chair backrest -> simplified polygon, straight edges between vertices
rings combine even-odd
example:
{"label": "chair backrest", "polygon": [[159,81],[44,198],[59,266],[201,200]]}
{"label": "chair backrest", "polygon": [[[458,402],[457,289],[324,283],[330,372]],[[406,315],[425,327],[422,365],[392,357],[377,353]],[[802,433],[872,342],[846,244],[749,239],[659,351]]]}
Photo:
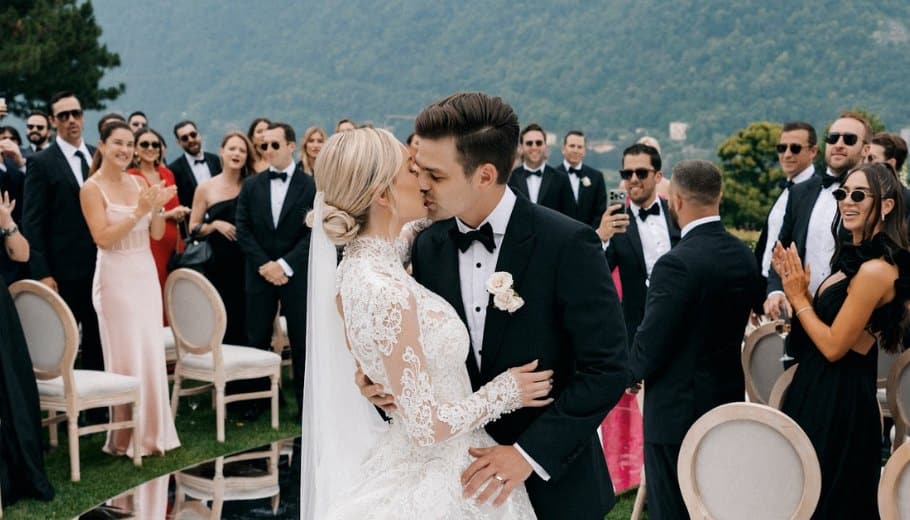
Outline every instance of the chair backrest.
{"label": "chair backrest", "polygon": [[897,520],[910,517],[910,444],[904,444],[891,455],[883,470],[878,489],[878,507],[882,520]]}
{"label": "chair backrest", "polygon": [[878,351],[877,378],[877,387],[881,389],[886,388],[891,369],[898,358],[900,354],[888,352],[880,348]]}
{"label": "chair backrest", "polygon": [[173,271],[167,278],[165,286],[165,306],[169,323],[173,331],[179,357],[185,352],[196,354],[203,354],[213,351],[216,356],[220,354],[220,347],[226,328],[226,311],[221,298],[214,286],[200,273],[190,269],[182,268]]}
{"label": "chair backrest", "polygon": [[750,401],[766,405],[769,401],[773,385],[784,371],[781,357],[784,351],[784,340],[778,332],[778,328],[782,323],[782,319],[764,324],[750,332],[746,339],[741,358],[746,390]]}
{"label": "chair backrest", "polygon": [[70,381],[79,342],[79,330],[74,316],[62,298],[55,292],[46,286],[34,280],[20,280],[8,287],[14,301],[26,341],[36,377],[40,379],[51,379],[63,375],[66,385]]}
{"label": "chair backrest", "polygon": [[681,492],[691,518],[730,519],[807,519],[814,511],[821,492],[820,466],[809,438],[791,418],[770,407],[753,403],[730,403],[711,410],[695,422],[683,440],[678,461],[678,475]]}
{"label": "chair backrest", "polygon": [[[900,354],[894,362],[888,377],[886,387],[887,402],[892,418],[898,426],[897,431],[907,432],[910,425],[910,369],[910,349]],[[903,438],[895,438],[895,447],[903,443]],[[884,351],[879,351],[880,356]]]}
{"label": "chair backrest", "polygon": [[775,382],[771,390],[768,405],[776,409],[780,409],[785,398],[790,385],[797,369],[798,364],[794,364],[782,373]]}

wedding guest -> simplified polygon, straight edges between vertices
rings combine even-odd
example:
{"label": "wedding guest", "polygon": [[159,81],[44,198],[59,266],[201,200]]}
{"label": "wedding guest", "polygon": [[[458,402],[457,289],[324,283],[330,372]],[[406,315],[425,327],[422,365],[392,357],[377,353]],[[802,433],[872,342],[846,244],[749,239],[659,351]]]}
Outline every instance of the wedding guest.
{"label": "wedding guest", "polygon": [[174,127],[173,131],[179,145],[185,152],[167,166],[174,173],[178,197],[181,205],[191,207],[196,187],[222,170],[219,158],[214,154],[203,151],[202,138],[194,121],[185,120],[177,123]]}
{"label": "wedding guest", "polygon": [[[0,378],[0,491],[4,505],[12,504],[22,498],[33,498],[50,501],[54,496],[54,491],[45,472],[44,465],[43,438],[38,392],[29,352],[14,303],[5,285],[0,290]],[[11,199],[8,192],[1,192],[0,197],[0,270],[6,271],[10,264],[26,262],[29,256],[29,245],[18,229],[11,215],[17,201]]]}
{"label": "wedding guest", "polygon": [[586,141],[584,133],[579,130],[571,130],[565,135],[562,149],[563,161],[554,169],[568,176],[577,208],[575,219],[585,223],[597,229],[601,222],[601,218],[606,210],[606,189],[602,172],[588,165],[583,162],[586,152]]}
{"label": "wedding guest", "polygon": [[[669,195],[669,180],[665,176],[657,185],[656,189],[659,197],[666,199]],[[661,153],[661,148],[657,139],[651,136],[642,136],[637,142],[637,144],[644,144],[652,147],[656,149],[658,153]],[[625,181],[620,181],[620,188],[625,189]]]}
{"label": "wedding guest", "polygon": [[522,165],[513,171],[508,182],[509,186],[533,202],[557,211],[574,219],[577,212],[576,205],[571,186],[567,175],[554,169],[546,164],[547,152],[546,134],[540,125],[533,123],[524,128],[520,134],[521,155],[523,160]]}
{"label": "wedding guest", "polygon": [[[163,182],[165,187],[175,186],[174,174],[162,164],[161,147],[161,141],[156,133],[147,127],[143,127],[134,134],[136,142],[132,167],[128,170],[129,174],[134,175],[142,179],[147,186],[157,185]],[[151,240],[151,248],[158,274],[158,278],[162,291],[168,274],[168,263],[177,249],[180,235],[177,225],[189,215],[190,209],[180,204],[176,193],[173,198],[164,204],[165,233],[159,240]],[[163,321],[165,325],[167,321],[165,316]]]}
{"label": "wedding guest", "polygon": [[140,111],[135,111],[128,116],[127,121],[131,129],[135,133],[144,128],[148,128],[148,119],[144,112]]}
{"label": "wedding guest", "polygon": [[412,132],[408,137],[406,141],[406,144],[408,148],[409,152],[412,156],[416,156],[417,152],[417,148],[419,144],[419,138],[416,134]]}
{"label": "wedding guest", "polygon": [[[141,455],[160,454],[180,446],[169,404],[165,353],[161,331],[162,297],[149,239],[159,240],[165,233],[164,205],[175,196],[175,187],[164,187],[164,182],[148,185],[125,171],[133,156],[134,138],[128,123],[116,121],[103,126],[101,140],[93,160],[92,173],[80,192],[81,205],[92,237],[99,249],[92,291],[101,336],[106,368],[110,372],[137,377],[140,382],[140,402],[139,411],[142,428]],[[109,431],[104,451],[110,454],[132,456],[131,430]],[[130,405],[112,407],[113,422],[128,420],[131,415]]]}
{"label": "wedding guest", "polygon": [[99,135],[101,135],[104,126],[106,126],[110,122],[115,121],[126,122],[126,120],[121,114],[117,113],[108,113],[101,116],[97,124]]}
{"label": "wedding guest", "polygon": [[254,172],[258,173],[269,168],[269,164],[260,148],[260,146],[263,141],[263,135],[270,124],[270,120],[264,117],[258,117],[252,121],[247,133],[247,137],[253,146],[250,152],[253,157],[254,165]]}
{"label": "wedding guest", "polygon": [[227,325],[223,343],[238,345],[248,345],[246,317],[245,268],[245,256],[238,243],[235,222],[237,199],[244,180],[255,173],[253,147],[248,138],[240,132],[230,132],[222,139],[221,152],[222,173],[201,184],[196,190],[189,227],[196,236],[206,237],[212,249],[212,255],[204,273],[219,292],[227,311]]}
{"label": "wedding guest", "polygon": [[814,295],[810,291],[811,266],[804,269],[795,244],[785,249],[778,241],[771,264],[779,277],[788,301],[795,311],[789,336],[790,345],[800,352],[799,363],[781,409],[794,419],[808,435],[818,456],[822,475],[821,496],[813,518],[878,518],[877,490],[881,469],[881,425],[876,393],[878,347],[890,352],[899,352],[908,318],[907,304],[910,299],[910,260],[901,186],[889,165],[877,163],[863,165],[847,173],[833,194],[843,228],[851,234],[851,242],[838,242],[831,263],[832,274],[823,280]]}
{"label": "wedding guest", "polygon": [[27,159],[32,155],[44,149],[50,145],[51,136],[50,129],[50,121],[48,115],[44,112],[35,110],[30,113],[26,121],[26,136],[29,144],[23,150],[23,156]]}
{"label": "wedding guest", "polygon": [[[16,131],[11,127],[0,127],[0,183],[2,191],[9,191],[12,199],[17,200],[22,200],[26,163],[20,144],[16,140],[16,134],[11,134],[8,130]],[[13,211],[13,218],[21,221],[21,203]]]}
{"label": "wedding guest", "polygon": [[908,147],[906,142],[903,138],[896,134],[885,132],[879,132],[873,136],[866,162],[882,162],[889,163],[898,175],[902,170],[908,155]]}
{"label": "wedding guest", "polygon": [[349,119],[343,118],[336,123],[335,129],[335,133],[350,130],[358,128],[355,123]]}
{"label": "wedding guest", "polygon": [[326,134],[320,127],[309,127],[305,132],[300,145],[300,159],[298,165],[303,171],[309,175],[313,174],[316,159],[326,139]]}

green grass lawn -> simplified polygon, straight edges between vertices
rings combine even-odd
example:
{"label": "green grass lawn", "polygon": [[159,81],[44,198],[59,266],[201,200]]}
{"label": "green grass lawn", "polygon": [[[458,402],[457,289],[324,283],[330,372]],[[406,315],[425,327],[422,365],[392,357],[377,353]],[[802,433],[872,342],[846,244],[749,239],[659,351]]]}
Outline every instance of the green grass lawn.
{"label": "green grass lawn", "polygon": [[[279,430],[271,429],[268,413],[264,414],[255,422],[247,424],[229,419],[226,423],[224,444],[215,441],[215,416],[208,394],[181,398],[176,424],[182,446],[161,457],[145,457],[141,468],[136,468],[128,457],[113,457],[100,451],[105,439],[105,434],[92,434],[80,438],[81,465],[81,483],[70,482],[69,458],[65,424],[61,431],[59,447],[47,454],[46,461],[47,473],[56,491],[56,499],[46,502],[24,499],[8,507],[4,504],[4,520],[73,518],[105,500],[148,480],[216,457],[300,435],[300,424],[295,420],[296,410],[292,382],[286,381],[285,388],[286,406],[280,409]],[[194,399],[198,407],[193,411],[188,404]]]}

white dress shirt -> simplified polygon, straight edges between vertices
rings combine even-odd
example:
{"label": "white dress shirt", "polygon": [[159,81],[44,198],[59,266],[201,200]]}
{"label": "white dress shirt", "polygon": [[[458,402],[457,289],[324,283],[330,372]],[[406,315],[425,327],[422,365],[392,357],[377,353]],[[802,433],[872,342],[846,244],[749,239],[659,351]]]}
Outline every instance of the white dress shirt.
{"label": "white dress shirt", "polygon": [[[573,168],[568,161],[564,160],[563,165],[568,175],[573,192],[574,196],[576,202],[578,202],[579,194],[580,179],[578,175],[573,172],[569,172],[570,168]],[[579,170],[583,167],[583,162],[579,162],[578,166],[574,168]]]}
{"label": "white dress shirt", "polygon": [[[810,268],[810,277],[809,288],[810,294],[814,294],[825,278],[830,275],[830,262],[836,247],[835,239],[831,231],[831,226],[837,214],[837,202],[831,193],[842,184],[838,181],[833,183],[827,188],[822,188],[816,200],[812,210],[808,226],[804,261]],[[828,175],[832,175],[829,170]]]}
{"label": "white dress shirt", "polygon": [[534,169],[528,166],[524,163],[522,163],[522,167],[529,172],[534,171],[539,171],[541,175],[535,175],[527,174],[527,183],[529,198],[533,203],[538,203],[539,193],[546,164],[541,164],[538,168]]}
{"label": "white dress shirt", "polygon": [[671,249],[669,230],[663,208],[656,197],[653,203],[646,209],[650,209],[654,205],[659,205],[661,213],[660,215],[650,215],[646,220],[642,220],[639,215],[640,206],[630,202],[630,206],[638,227],[646,269],[646,276],[645,285],[649,287],[649,281],[652,270],[658,259]]}
{"label": "white dress shirt", "polygon": [[[193,156],[185,152],[184,154],[191,168],[198,185],[212,178],[212,173],[209,169],[208,164],[205,160],[204,152],[201,149],[198,156]],[[204,161],[199,163],[195,161]]]}
{"label": "white dress shirt", "polygon": [[91,168],[92,156],[84,142],[84,140],[80,141],[79,146],[75,147],[58,136],[55,139],[57,144],[70,166],[72,172],[79,186],[83,186],[84,182],[80,158],[76,155],[76,151],[81,151],[84,156],[86,162]]}
{"label": "white dress shirt", "polygon": [[[481,368],[483,337],[486,313],[490,295],[486,288],[487,279],[494,273],[505,232],[516,202],[516,196],[510,189],[506,189],[497,205],[477,229],[487,223],[491,225],[496,246],[492,254],[481,243],[474,241],[464,253],[459,250],[459,276],[461,288],[461,295],[471,340],[471,350],[478,367]],[[543,480],[549,480],[549,474],[526,453],[516,442],[513,445]],[[456,217],[456,224],[459,231],[464,233],[473,230]]]}
{"label": "white dress shirt", "polygon": [[[283,171],[287,174],[287,179],[284,181],[278,178],[270,180],[270,194],[271,212],[274,226],[277,228],[281,212],[288,190],[293,175],[296,168],[296,164],[292,161]],[[290,278],[295,272],[283,258],[279,258],[277,261],[281,266],[286,275]],[[270,171],[279,171],[273,167],[270,167]]]}
{"label": "white dress shirt", "polygon": [[[762,274],[766,279],[769,274],[770,265],[772,253],[779,236],[786,210],[790,189],[787,188],[782,191],[770,210],[768,217],[767,230],[767,239],[762,260]],[[792,180],[794,184],[799,184],[809,179],[814,173],[814,165],[811,165],[795,176]]]}
{"label": "white dress shirt", "polygon": [[692,221],[682,228],[680,235],[681,239],[695,228],[701,225],[713,222],[717,222],[721,221],[721,217],[718,215],[713,215],[711,216],[704,217]]}

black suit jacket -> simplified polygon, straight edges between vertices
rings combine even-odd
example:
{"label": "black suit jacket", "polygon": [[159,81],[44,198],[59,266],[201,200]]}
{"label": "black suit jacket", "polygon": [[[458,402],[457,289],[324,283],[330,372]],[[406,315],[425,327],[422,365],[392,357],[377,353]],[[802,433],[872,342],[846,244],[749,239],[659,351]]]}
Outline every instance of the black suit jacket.
{"label": "black suit jacket", "polygon": [[669,252],[660,258],[653,269],[643,320],[634,338],[629,363],[632,381],[644,380],[644,436],[647,443],[680,444],[688,429],[701,415],[720,404],[744,400],[744,378],[740,361],[741,345],[752,302],[760,288],[760,273],[753,254],[740,240],[727,233],[720,221],[696,226]]}
{"label": "black suit jacket", "polygon": [[294,272],[293,279],[305,282],[307,277],[309,244],[311,231],[304,221],[308,212],[312,209],[316,190],[313,178],[298,168],[288,181],[290,184],[281,210],[277,228],[274,224],[271,211],[270,179],[266,171],[248,178],[243,183],[238,199],[236,214],[237,240],[246,257],[246,290],[254,293],[272,287],[258,272],[259,267],[267,262],[283,258]]}
{"label": "black suit jacket", "polygon": [[[579,177],[579,187],[578,198],[576,202],[576,219],[591,226],[595,229],[599,226],[601,218],[607,207],[606,188],[602,172],[588,166],[583,163]],[[569,175],[562,162],[555,169],[560,172]],[[589,186],[585,186],[584,177],[589,180]]]}
{"label": "black suit jacket", "polygon": [[[174,175],[178,193],[178,199],[181,205],[191,207],[197,184],[197,182],[185,153],[181,153],[178,158],[168,165],[168,167]],[[204,158],[212,176],[220,174],[222,169],[220,158],[216,155],[208,152],[204,152]]]}
{"label": "black suit jacket", "polygon": [[[537,204],[550,208],[572,218],[576,218],[577,208],[571,186],[567,174],[553,169],[549,165],[545,165],[538,197]],[[508,183],[516,192],[530,200],[527,182],[527,172],[520,166],[511,173]]]}
{"label": "black suit jacket", "polygon": [[[647,273],[642,244],[636,218],[631,207],[627,207],[626,211],[630,219],[630,223],[625,233],[618,233],[613,236],[606,251],[606,255],[610,268],[618,267],[623,291],[622,304],[627,333],[631,339],[634,335],[644,314],[645,303],[648,286],[646,285]],[[680,237],[680,230],[669,216],[667,203],[664,199],[657,198],[661,206],[662,218],[666,219],[671,248],[676,245]]]}
{"label": "black suit jacket", "polygon": [[15,200],[16,205],[12,213],[13,220],[17,223],[21,225],[21,221],[23,202],[23,195],[25,175],[23,171],[15,164],[11,158],[4,157],[3,160],[5,171],[0,171],[0,191],[8,192],[10,200]]}
{"label": "black suit jacket", "polygon": [[[93,277],[97,249],[82,213],[79,193],[80,187],[60,147],[54,142],[47,148],[30,157],[27,162],[23,199],[23,234],[30,243],[29,269],[31,278],[38,279],[50,276],[63,280],[78,280]],[[94,154],[94,148],[88,146],[90,153]]]}
{"label": "black suit jacket", "polygon": [[[488,303],[482,346],[482,367],[479,371],[471,352],[466,363],[475,390],[505,370],[539,358],[541,369],[554,369],[553,404],[545,408],[523,408],[487,425],[486,429],[499,444],[508,445],[517,442],[552,478],[546,483],[533,474],[525,484],[539,518],[577,518],[602,520],[616,500],[595,429],[621,396],[628,382],[626,374],[626,338],[618,301],[597,235],[588,227],[518,196],[499,253],[496,270],[512,273],[515,290],[526,304],[511,315]],[[456,225],[453,218],[434,224],[417,238],[411,251],[414,277],[430,290],[444,297],[465,320],[460,286],[458,251],[449,234]]]}

